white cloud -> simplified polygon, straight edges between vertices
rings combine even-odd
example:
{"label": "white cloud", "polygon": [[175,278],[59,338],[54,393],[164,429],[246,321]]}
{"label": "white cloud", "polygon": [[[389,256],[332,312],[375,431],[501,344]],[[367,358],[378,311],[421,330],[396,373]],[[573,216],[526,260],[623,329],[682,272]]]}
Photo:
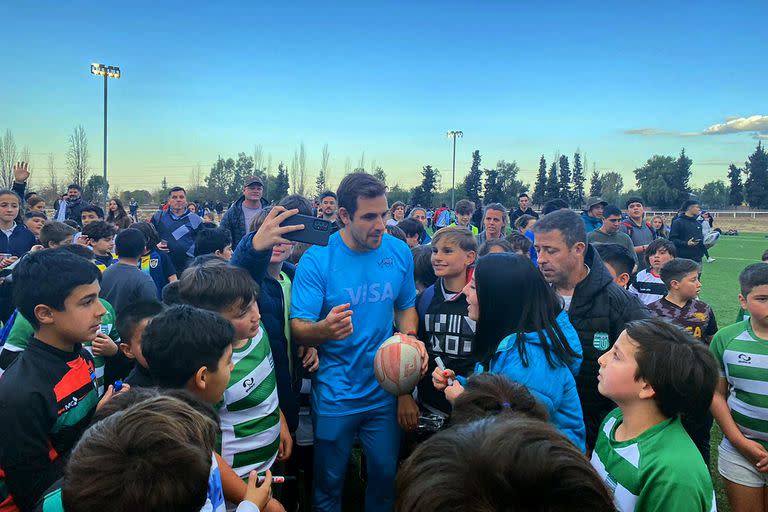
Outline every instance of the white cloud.
{"label": "white cloud", "polygon": [[635,128],[631,129],[627,129],[622,132],[629,135],[652,136],[663,136],[674,135],[674,133],[669,131],[652,128]]}
{"label": "white cloud", "polygon": [[754,115],[747,117],[731,118],[724,123],[712,125],[704,130],[701,134],[708,135],[715,135],[736,133],[749,132],[755,132],[764,134],[768,133],[768,116],[764,115]]}

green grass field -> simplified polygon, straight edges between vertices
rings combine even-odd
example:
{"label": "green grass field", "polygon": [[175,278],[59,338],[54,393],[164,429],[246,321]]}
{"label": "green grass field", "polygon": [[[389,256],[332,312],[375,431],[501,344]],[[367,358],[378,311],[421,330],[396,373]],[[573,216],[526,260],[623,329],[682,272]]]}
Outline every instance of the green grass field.
{"label": "green grass field", "polygon": [[[759,261],[764,250],[768,248],[768,240],[764,234],[750,233],[745,233],[735,237],[721,237],[717,245],[710,250],[710,254],[716,261],[703,264],[701,299],[713,307],[720,328],[734,322],[739,309],[738,296],[738,274],[748,264]],[[711,452],[711,475],[716,488],[718,503],[718,511],[730,511],[722,484],[722,480],[717,471],[717,448],[722,435],[715,424],[712,431]]]}

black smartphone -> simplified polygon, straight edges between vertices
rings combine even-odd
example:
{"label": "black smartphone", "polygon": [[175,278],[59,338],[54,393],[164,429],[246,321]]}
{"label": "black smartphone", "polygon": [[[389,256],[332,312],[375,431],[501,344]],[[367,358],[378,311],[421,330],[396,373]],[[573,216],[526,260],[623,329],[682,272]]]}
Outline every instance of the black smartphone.
{"label": "black smartphone", "polygon": [[327,246],[329,238],[333,231],[333,223],[330,221],[310,216],[300,214],[296,214],[288,218],[280,224],[281,226],[298,225],[304,224],[304,229],[284,234],[284,238],[292,241],[301,242],[313,245]]}

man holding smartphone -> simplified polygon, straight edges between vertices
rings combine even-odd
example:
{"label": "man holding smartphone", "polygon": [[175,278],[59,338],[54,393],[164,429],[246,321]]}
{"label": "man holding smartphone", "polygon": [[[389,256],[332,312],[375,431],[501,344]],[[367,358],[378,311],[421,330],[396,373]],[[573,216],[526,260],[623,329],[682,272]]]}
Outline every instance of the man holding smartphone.
{"label": "man holding smartphone", "polygon": [[677,257],[690,259],[700,264],[704,253],[703,237],[701,224],[697,219],[701,211],[699,200],[689,199],[684,202],[681,207],[682,214],[673,220],[671,227],[669,238],[675,245],[677,252]]}
{"label": "man holding smartphone", "polygon": [[385,392],[374,377],[373,362],[378,347],[393,334],[393,323],[400,332],[411,336],[410,341],[421,353],[423,375],[427,367],[427,354],[423,343],[413,338],[418,328],[418,317],[415,306],[416,292],[413,275],[413,258],[407,246],[386,233],[386,217],[389,211],[384,184],[368,173],[353,173],[344,178],[338,189],[338,216],[343,228],[331,236],[327,246],[313,246],[306,252],[297,268],[292,290],[291,328],[293,339],[299,344],[318,347],[320,366],[312,387],[312,403],[315,414],[315,454],[313,511],[340,511],[347,463],[355,438],[359,437],[365,452],[369,476],[365,502],[365,511],[392,511],[394,504],[394,480],[396,472],[400,432],[398,417],[399,400]]}

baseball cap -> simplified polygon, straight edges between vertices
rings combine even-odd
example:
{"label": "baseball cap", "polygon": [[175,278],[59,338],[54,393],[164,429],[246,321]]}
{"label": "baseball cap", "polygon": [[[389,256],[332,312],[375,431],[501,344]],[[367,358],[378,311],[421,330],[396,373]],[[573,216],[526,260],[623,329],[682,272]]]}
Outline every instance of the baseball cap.
{"label": "baseball cap", "polygon": [[586,209],[588,210],[597,205],[601,204],[605,207],[608,203],[599,197],[594,196],[592,197],[587,198],[586,205]]}
{"label": "baseball cap", "polygon": [[257,176],[253,175],[245,178],[244,182],[244,186],[246,187],[255,184],[259,184],[257,185],[263,186],[263,182],[261,178]]}

